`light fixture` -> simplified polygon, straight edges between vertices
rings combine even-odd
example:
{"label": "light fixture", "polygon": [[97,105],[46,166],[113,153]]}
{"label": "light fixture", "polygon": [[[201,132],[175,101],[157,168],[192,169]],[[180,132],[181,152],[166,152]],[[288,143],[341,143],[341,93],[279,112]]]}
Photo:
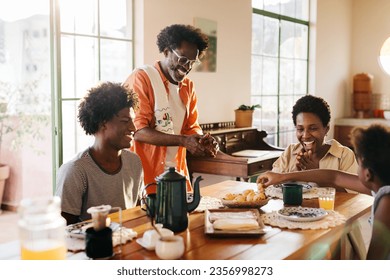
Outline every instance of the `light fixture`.
{"label": "light fixture", "polygon": [[380,56],[379,54],[378,60],[379,64],[384,72],[389,75],[390,75],[390,37],[386,39],[386,40],[383,44],[380,51]]}

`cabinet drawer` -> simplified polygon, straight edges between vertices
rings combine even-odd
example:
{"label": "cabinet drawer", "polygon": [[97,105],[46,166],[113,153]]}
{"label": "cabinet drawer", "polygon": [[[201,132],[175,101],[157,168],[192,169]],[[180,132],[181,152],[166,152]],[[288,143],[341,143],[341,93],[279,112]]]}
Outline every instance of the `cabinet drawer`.
{"label": "cabinet drawer", "polygon": [[228,154],[232,154],[232,153],[240,151],[245,149],[245,143],[241,141],[242,142],[238,142],[228,143],[226,145],[226,153]]}
{"label": "cabinet drawer", "polygon": [[261,161],[250,164],[248,172],[250,174],[259,174],[266,171],[271,170],[272,170],[272,165],[276,158],[275,159],[271,159],[263,161]]}
{"label": "cabinet drawer", "polygon": [[242,133],[240,132],[234,132],[236,133],[232,133],[226,134],[226,141],[227,143],[241,141],[242,139]]}

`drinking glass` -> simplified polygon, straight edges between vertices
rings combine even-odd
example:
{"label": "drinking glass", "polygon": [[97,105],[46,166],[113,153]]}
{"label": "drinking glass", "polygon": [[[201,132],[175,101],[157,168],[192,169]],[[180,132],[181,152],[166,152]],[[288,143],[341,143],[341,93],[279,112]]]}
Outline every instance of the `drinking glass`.
{"label": "drinking glass", "polygon": [[23,199],[18,210],[20,218],[18,222],[21,248],[21,259],[26,260],[44,260],[65,259],[66,255],[65,228],[66,222],[60,213],[60,197],[48,197],[50,198]]}
{"label": "drinking glass", "polygon": [[335,188],[331,187],[326,187],[324,188],[320,188],[318,191],[319,207],[324,209],[325,210],[334,210],[335,195],[336,191]]}

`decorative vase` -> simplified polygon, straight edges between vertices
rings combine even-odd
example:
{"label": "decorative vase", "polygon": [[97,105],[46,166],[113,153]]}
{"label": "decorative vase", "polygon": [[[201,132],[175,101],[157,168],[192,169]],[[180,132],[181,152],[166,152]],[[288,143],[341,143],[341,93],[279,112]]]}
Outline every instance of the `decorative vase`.
{"label": "decorative vase", "polygon": [[237,110],[239,109],[235,110],[235,126],[239,128],[244,127],[251,127],[252,125],[253,114],[254,110]]}

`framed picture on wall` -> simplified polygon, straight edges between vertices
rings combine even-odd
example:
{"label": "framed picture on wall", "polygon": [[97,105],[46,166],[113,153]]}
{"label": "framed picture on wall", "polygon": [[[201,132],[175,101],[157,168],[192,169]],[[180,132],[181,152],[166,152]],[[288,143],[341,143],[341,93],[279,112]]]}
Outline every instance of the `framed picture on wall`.
{"label": "framed picture on wall", "polygon": [[207,35],[209,39],[209,46],[201,60],[203,62],[194,69],[197,72],[216,72],[217,64],[217,22],[208,19],[200,18],[194,18],[194,26],[201,29],[203,33]]}

